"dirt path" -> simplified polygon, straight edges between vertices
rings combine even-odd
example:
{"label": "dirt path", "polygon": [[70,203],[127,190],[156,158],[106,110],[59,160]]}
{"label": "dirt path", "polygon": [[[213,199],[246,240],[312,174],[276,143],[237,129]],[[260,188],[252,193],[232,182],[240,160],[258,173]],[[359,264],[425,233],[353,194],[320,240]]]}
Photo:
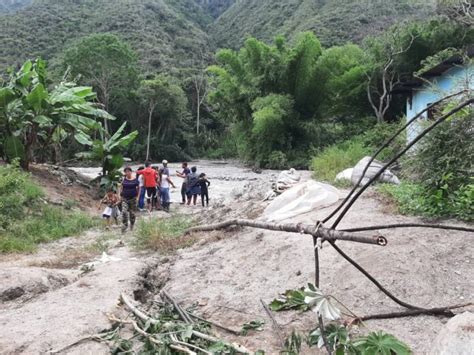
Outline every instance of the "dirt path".
{"label": "dirt path", "polygon": [[[117,235],[99,236],[92,232],[80,238],[69,238],[45,246],[35,255],[3,257],[0,262],[2,285],[17,286],[43,283],[42,292],[29,291],[14,300],[0,302],[0,353],[37,353],[61,348],[85,336],[110,327],[105,313],[114,312],[121,290],[131,294],[140,284],[139,272],[150,264],[156,264],[157,255],[136,255],[127,247],[115,248]],[[265,319],[265,330],[234,339],[252,350],[263,349],[269,354],[277,354],[280,344],[262,307],[260,298],[268,302],[286,289],[300,287],[314,279],[311,238],[299,235],[243,229],[237,232],[223,233],[213,243],[198,243],[193,247],[182,250],[166,264],[160,263],[150,271],[163,283],[162,272],[166,270],[166,289],[184,305],[196,305],[199,314],[238,330],[243,323],[256,319]],[[472,278],[474,247],[461,232],[412,229],[384,231],[389,241],[386,248],[340,242],[339,246],[364,266],[397,296],[419,306],[438,306],[473,301],[474,283]],[[207,173],[212,183],[210,192],[212,208],[173,206],[174,213],[194,213],[206,220],[221,220],[236,216],[256,219],[267,203],[261,200],[277,173],[270,171],[257,174],[236,164],[221,164],[198,161],[198,166]],[[321,253],[322,276],[321,286],[324,291],[335,296],[359,316],[400,309],[327,245]],[[416,354],[428,354],[431,343],[446,318],[422,317],[366,322],[371,330],[384,330],[397,336],[410,345]],[[419,221],[419,219],[393,214],[389,206],[370,194],[358,202],[341,226],[360,226],[374,224]],[[109,256],[121,259],[96,264],[93,271],[81,276],[78,265],[65,265],[59,262],[79,252],[80,264],[98,257],[99,249],[86,256],[80,253],[102,238]],[[286,312],[275,315],[287,334],[293,329],[307,331],[316,325],[313,313]],[[71,349],[72,353],[107,353],[107,349],[95,343],[90,342]],[[325,208],[291,219],[303,222],[315,221],[326,215],[332,208]],[[179,190],[173,190],[172,201],[179,202]],[[303,179],[309,179],[309,172],[303,172]],[[176,185],[181,182],[174,176]],[[179,167],[172,165],[171,171]]]}

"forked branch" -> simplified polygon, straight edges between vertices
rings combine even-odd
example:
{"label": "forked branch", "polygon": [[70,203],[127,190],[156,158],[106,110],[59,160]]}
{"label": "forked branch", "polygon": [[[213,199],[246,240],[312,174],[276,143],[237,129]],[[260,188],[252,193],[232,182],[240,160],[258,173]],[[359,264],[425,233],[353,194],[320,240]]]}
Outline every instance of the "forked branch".
{"label": "forked branch", "polygon": [[333,242],[338,240],[377,245],[382,246],[388,245],[385,237],[381,236],[362,236],[342,231],[327,228],[323,226],[295,223],[280,224],[241,219],[233,219],[221,223],[199,226],[188,229],[184,234],[189,234],[194,232],[211,231],[223,229],[233,226],[249,227],[268,230],[305,234],[318,238],[320,238],[324,241],[331,241]]}

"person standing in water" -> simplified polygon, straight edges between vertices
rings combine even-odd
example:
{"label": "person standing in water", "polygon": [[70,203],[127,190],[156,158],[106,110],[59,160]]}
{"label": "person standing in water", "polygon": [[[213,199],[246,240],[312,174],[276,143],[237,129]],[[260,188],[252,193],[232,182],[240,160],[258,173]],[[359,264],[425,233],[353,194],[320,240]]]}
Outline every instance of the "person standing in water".
{"label": "person standing in water", "polygon": [[184,179],[181,187],[181,194],[182,200],[181,204],[185,204],[186,202],[186,195],[187,189],[186,185],[187,175],[189,175],[191,172],[189,168],[188,169],[188,164],[187,162],[183,162],[182,165],[182,172],[176,171],[177,176]]}
{"label": "person standing in water", "polygon": [[138,179],[132,175],[132,170],[129,166],[124,169],[125,176],[121,185],[120,191],[122,210],[122,233],[125,233],[130,224],[130,230],[133,230],[135,224],[136,218],[135,214],[137,207],[137,203],[138,197],[140,193],[140,189]]}

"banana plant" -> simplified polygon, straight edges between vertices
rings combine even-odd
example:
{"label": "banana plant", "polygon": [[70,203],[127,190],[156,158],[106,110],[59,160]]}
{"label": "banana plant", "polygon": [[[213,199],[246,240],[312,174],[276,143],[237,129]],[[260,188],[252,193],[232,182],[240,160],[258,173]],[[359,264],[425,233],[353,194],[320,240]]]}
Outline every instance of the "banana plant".
{"label": "banana plant", "polygon": [[18,72],[11,74],[9,81],[3,83],[0,89],[0,126],[2,134],[0,141],[3,145],[3,152],[6,159],[20,158],[23,168],[28,169],[30,162],[34,159],[36,151],[46,151],[58,136],[72,136],[82,145],[92,145],[91,135],[101,128],[100,119],[112,120],[116,119],[93,102],[97,98],[91,87],[76,86],[75,83],[65,82],[48,89],[47,82],[46,62],[41,59],[33,61],[27,61]]}
{"label": "banana plant", "polygon": [[111,137],[107,137],[102,129],[101,132],[102,139],[84,143],[91,146],[91,150],[75,154],[78,158],[87,160],[100,162],[102,166],[101,186],[105,188],[114,187],[121,176],[119,169],[123,166],[124,162],[129,159],[124,157],[123,153],[128,146],[134,141],[138,134],[138,132],[134,131],[128,134],[124,135],[124,131],[126,126],[126,121],[121,126]]}

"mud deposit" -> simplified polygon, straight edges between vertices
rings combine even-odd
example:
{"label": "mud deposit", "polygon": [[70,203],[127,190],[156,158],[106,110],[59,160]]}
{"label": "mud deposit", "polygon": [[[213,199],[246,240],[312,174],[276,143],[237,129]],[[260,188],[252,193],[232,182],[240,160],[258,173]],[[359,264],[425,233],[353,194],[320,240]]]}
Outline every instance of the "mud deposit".
{"label": "mud deposit", "polygon": [[[280,342],[261,303],[270,301],[286,289],[300,287],[314,280],[312,241],[309,236],[249,229],[245,228],[222,232],[200,233],[198,242],[192,247],[178,251],[177,255],[137,254],[130,245],[134,235],[124,237],[125,246],[118,246],[119,232],[95,231],[42,246],[37,253],[29,255],[3,255],[0,262],[0,354],[33,354],[59,350],[86,337],[111,327],[107,314],[124,312],[117,308],[119,293],[124,292],[139,301],[149,303],[163,287],[184,306],[195,306],[197,314],[233,329],[240,329],[243,323],[258,319],[265,320],[265,330],[238,337],[216,330],[217,335],[239,343],[254,351],[262,349],[268,354],[279,354]],[[390,243],[385,247],[339,242],[339,246],[356,260],[399,298],[421,307],[444,306],[472,301],[474,292],[473,267],[474,246],[463,232],[408,228],[383,232]],[[211,207],[203,209],[199,206],[184,207],[179,205],[179,189],[172,190],[172,213],[185,213],[197,215],[203,223],[221,221],[230,218],[259,218],[267,203],[262,200],[278,173],[272,171],[254,172],[238,164],[202,161],[195,164],[211,179]],[[402,310],[343,259],[330,246],[325,245],[321,253],[321,287],[325,293],[333,295],[357,315],[363,315]],[[367,321],[358,331],[384,330],[395,335],[408,344],[416,354],[429,354],[432,341],[447,319],[427,316],[375,321]],[[340,227],[350,227],[390,223],[421,222],[418,218],[397,215],[370,190],[367,195],[357,202]],[[313,312],[301,313],[291,311],[274,314],[286,335],[294,329],[306,332],[315,327],[316,319]],[[109,353],[106,345],[84,341],[60,353],[93,354]],[[283,221],[312,223],[324,217],[332,210],[331,206]],[[109,258],[100,260],[102,251],[90,251],[97,241],[101,241]],[[93,269],[86,273],[80,270],[82,264],[95,260]],[[93,169],[76,169],[80,173],[93,176],[98,172]],[[164,214],[157,213],[143,218],[165,218]],[[303,354],[315,354],[317,350],[304,348]],[[310,178],[309,172],[302,172],[303,181]],[[180,178],[172,177],[179,187]],[[175,171],[180,166],[172,165],[170,170]],[[60,262],[77,258],[78,262]],[[460,224],[454,221],[443,221],[452,224]],[[348,191],[340,191],[341,197]]]}

